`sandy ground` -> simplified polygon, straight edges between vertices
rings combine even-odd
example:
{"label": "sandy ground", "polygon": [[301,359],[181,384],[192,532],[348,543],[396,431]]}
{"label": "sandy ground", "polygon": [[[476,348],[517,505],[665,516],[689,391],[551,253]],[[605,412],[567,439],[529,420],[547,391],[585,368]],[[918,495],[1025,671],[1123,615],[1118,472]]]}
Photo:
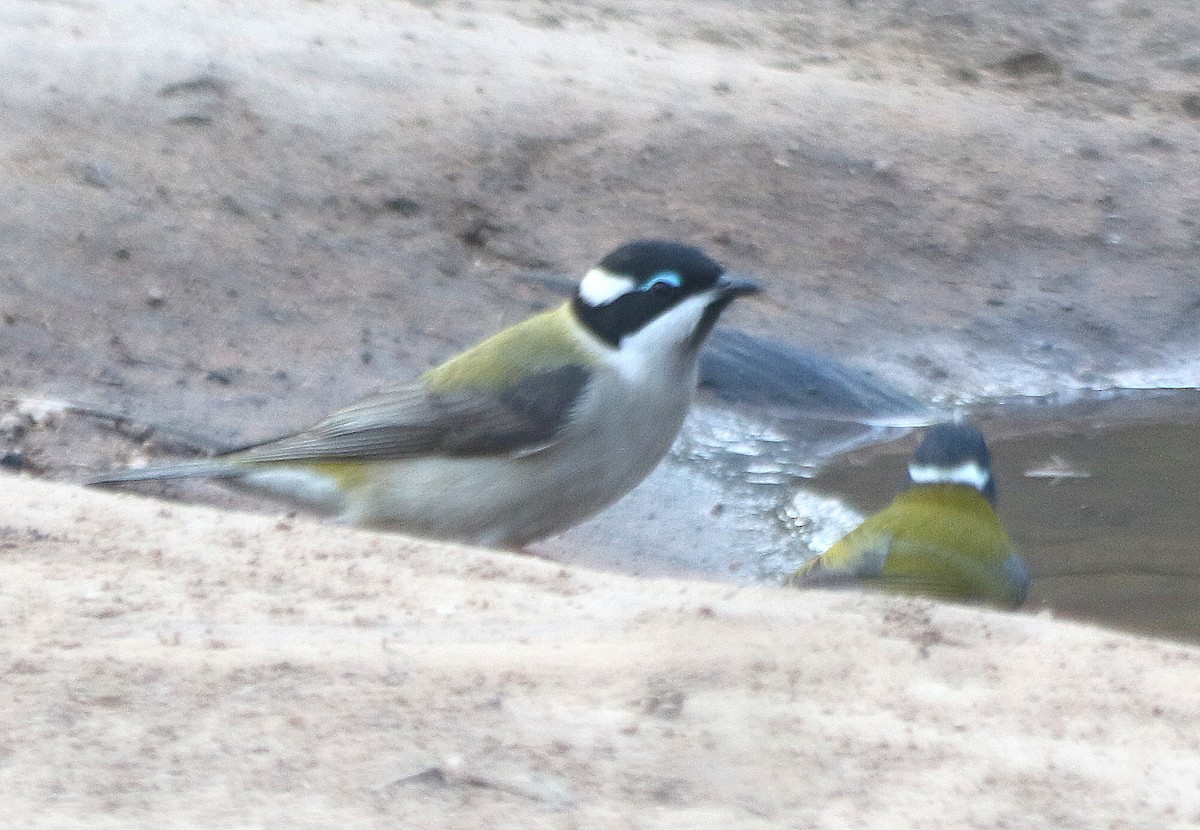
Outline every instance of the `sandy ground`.
{"label": "sandy ground", "polygon": [[[67,2],[8,0],[0,9],[0,389],[5,397],[58,397],[228,442],[269,436],[421,369],[557,298],[545,278],[576,274],[627,237],[658,234],[692,241],[771,286],[766,298],[735,308],[730,322],[760,334],[824,349],[930,402],[1120,383],[1197,385],[1200,290],[1191,275],[1200,234],[1200,64],[1191,3],[833,2],[760,4],[661,0],[619,3],[237,0]],[[1004,617],[924,604],[605,576],[552,564],[311,526],[299,519],[215,513],[5,476],[0,527],[5,740],[0,755],[9,812],[20,826],[289,827],[357,826],[1172,827],[1200,822],[1200,758],[1193,728],[1196,651],[1024,615]],[[141,452],[127,437],[69,429],[40,432],[25,465],[40,476],[70,481]]]}
{"label": "sandy ground", "polygon": [[1194,726],[1200,651],[1026,615],[1004,615],[926,603],[602,575],[519,556],[454,548],[282,519],[179,506],[147,509],[145,500],[0,477],[3,690],[1,776],[7,820],[24,827],[660,827],[1165,828],[1200,823],[1200,746]]}

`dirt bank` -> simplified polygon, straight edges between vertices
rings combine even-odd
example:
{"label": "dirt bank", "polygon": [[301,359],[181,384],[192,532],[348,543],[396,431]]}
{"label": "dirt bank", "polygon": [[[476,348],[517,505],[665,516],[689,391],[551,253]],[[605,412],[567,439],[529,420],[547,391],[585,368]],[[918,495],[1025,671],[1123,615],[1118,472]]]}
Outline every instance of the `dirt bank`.
{"label": "dirt bank", "polygon": [[1200,652],[1027,615],[1002,615],[916,602],[602,575],[517,556],[453,548],[282,519],[179,506],[148,508],[146,501],[4,476],[0,481],[6,516],[0,526],[0,663],[5,668],[1,775],[10,820],[22,826],[291,827],[657,827],[1184,827],[1200,821],[1200,764],[1193,720]]}

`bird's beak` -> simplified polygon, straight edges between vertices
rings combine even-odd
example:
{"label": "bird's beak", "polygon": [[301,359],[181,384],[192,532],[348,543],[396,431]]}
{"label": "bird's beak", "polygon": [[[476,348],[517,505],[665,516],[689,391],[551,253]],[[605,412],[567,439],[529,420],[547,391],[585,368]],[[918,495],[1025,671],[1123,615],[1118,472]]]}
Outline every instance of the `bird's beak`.
{"label": "bird's beak", "polygon": [[711,331],[721,313],[737,297],[754,294],[760,290],[758,285],[751,281],[726,273],[719,278],[713,290],[713,297],[709,302],[695,331],[686,343],[691,350],[697,350]]}
{"label": "bird's beak", "polygon": [[750,280],[727,273],[721,276],[717,283],[718,292],[724,298],[731,300],[737,297],[755,294],[761,290],[758,284]]}

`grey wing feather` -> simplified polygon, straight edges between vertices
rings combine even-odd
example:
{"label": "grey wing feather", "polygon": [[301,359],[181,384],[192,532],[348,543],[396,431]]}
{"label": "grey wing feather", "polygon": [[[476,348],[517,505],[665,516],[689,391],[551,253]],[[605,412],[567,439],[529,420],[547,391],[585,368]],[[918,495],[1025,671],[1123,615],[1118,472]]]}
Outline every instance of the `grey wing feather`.
{"label": "grey wing feather", "polygon": [[375,394],[337,412],[301,433],[229,453],[230,460],[267,461],[378,459],[402,459],[428,454],[464,456],[476,455],[527,454],[554,444],[586,387],[591,373],[582,366],[570,364],[533,374],[521,382],[498,391],[475,388],[452,392],[433,392],[420,383]]}
{"label": "grey wing feather", "polygon": [[879,535],[858,546],[852,561],[841,561],[831,564],[825,556],[818,556],[789,579],[790,584],[800,584],[811,587],[835,588],[855,585],[864,579],[877,578],[883,568],[891,548],[893,539],[890,535]]}

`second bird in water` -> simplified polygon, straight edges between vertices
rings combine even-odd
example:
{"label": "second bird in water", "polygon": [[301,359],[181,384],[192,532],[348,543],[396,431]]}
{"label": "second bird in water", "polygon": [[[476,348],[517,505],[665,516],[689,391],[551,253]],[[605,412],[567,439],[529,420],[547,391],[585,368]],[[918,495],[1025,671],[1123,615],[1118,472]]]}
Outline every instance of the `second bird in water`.
{"label": "second bird in water", "polygon": [[871,517],[789,578],[790,584],[826,587],[856,584],[885,591],[1014,608],[1024,602],[1029,588],[1029,571],[994,511],[995,489],[989,452],[981,432],[970,424],[946,423],[928,429],[909,466],[910,486],[882,511]]}

